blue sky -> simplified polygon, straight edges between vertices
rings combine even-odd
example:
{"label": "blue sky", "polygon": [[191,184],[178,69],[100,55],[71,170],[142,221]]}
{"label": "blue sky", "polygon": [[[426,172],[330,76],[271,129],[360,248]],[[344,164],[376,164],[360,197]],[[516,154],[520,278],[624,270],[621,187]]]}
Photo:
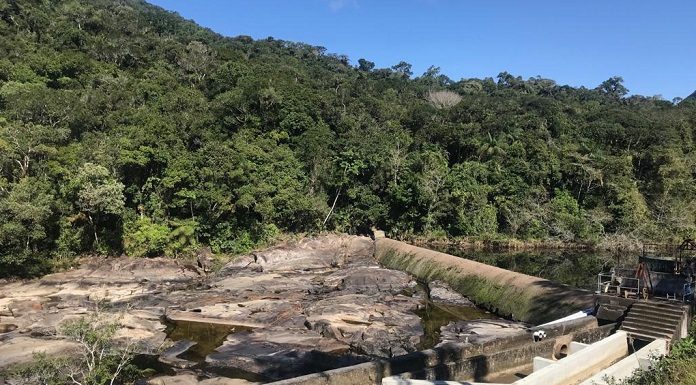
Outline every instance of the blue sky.
{"label": "blue sky", "polygon": [[374,61],[378,67],[389,67],[403,60],[413,64],[415,74],[421,74],[431,65],[440,66],[443,73],[456,80],[472,77],[494,77],[503,70],[526,78],[538,75],[574,86],[594,87],[611,76],[621,75],[632,94],[660,95],[669,100],[677,96],[686,97],[696,89],[696,1],[686,0],[376,0],[148,0],[153,3],[227,36],[248,35],[258,39],[272,36],[279,39],[303,42],[326,47],[329,52],[348,55],[354,64],[360,57]]}

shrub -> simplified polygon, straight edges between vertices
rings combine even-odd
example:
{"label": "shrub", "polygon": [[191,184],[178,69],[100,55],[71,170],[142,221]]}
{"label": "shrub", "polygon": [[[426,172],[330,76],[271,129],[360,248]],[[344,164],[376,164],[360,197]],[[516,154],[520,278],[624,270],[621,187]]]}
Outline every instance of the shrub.
{"label": "shrub", "polygon": [[127,224],[124,236],[124,250],[128,255],[138,257],[149,257],[167,254],[175,256],[194,248],[197,244],[195,237],[197,225],[196,221],[187,220],[172,222],[173,228],[166,224],[154,223],[149,217],[142,217]]}
{"label": "shrub", "polygon": [[51,270],[52,262],[49,256],[24,250],[18,251],[10,250],[10,252],[0,252],[0,278],[5,277],[18,277],[27,278],[34,277],[49,273]]}
{"label": "shrub", "polygon": [[255,248],[266,244],[279,236],[281,232],[279,228],[273,224],[266,224],[253,227],[251,231],[239,229],[230,223],[222,223],[215,227],[215,232],[210,241],[213,252],[218,253],[224,253],[241,254],[249,252]]}
{"label": "shrub", "polygon": [[44,354],[36,354],[32,363],[13,368],[9,373],[10,383],[21,385],[69,385],[112,385],[125,383],[141,372],[131,362],[134,350],[132,344],[118,344],[114,338],[119,326],[118,321],[113,321],[112,317],[102,316],[99,312],[95,311],[86,316],[66,322],[58,329],[64,336],[78,343],[80,348],[78,354],[59,357],[49,357]]}
{"label": "shrub", "polygon": [[163,254],[168,242],[170,231],[169,227],[165,225],[154,223],[147,217],[141,217],[134,222],[126,225],[126,230],[124,236],[124,250],[128,255],[138,257],[146,257],[159,255]]}

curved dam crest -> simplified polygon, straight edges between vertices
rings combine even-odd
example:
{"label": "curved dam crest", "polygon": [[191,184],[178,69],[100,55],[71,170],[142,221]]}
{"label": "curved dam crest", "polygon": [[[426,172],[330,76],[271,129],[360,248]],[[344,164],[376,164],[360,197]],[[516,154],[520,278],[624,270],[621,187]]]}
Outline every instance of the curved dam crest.
{"label": "curved dam crest", "polygon": [[411,245],[403,242],[376,236],[375,245],[375,258],[385,267],[404,271],[426,282],[437,280],[443,281],[478,305],[488,309],[504,317],[535,324],[539,324],[563,317],[576,311],[594,307],[594,298],[591,292],[552,282],[548,280],[511,271],[463,258]]}

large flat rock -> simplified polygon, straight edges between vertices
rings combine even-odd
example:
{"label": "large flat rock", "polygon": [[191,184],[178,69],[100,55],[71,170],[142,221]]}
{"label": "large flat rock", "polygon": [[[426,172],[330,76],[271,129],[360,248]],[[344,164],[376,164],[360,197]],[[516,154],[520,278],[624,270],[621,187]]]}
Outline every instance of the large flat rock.
{"label": "large flat rock", "polygon": [[242,268],[259,269],[265,271],[291,271],[321,269],[333,269],[347,264],[365,259],[372,259],[374,252],[374,243],[371,238],[367,237],[332,235],[327,235],[320,237],[304,238],[298,241],[284,244],[262,251],[254,253],[250,258],[242,259],[226,266],[224,270],[233,271]]}
{"label": "large flat rock", "polygon": [[55,355],[65,355],[72,354],[78,351],[78,344],[61,339],[43,339],[21,336],[0,342],[0,369],[7,368],[13,365],[32,362],[34,354],[43,353],[50,356]]}
{"label": "large flat rock", "polygon": [[253,385],[258,383],[252,382],[242,379],[237,379],[218,377],[199,380],[198,376],[193,374],[181,374],[174,376],[160,376],[153,378],[148,381],[148,385]]}
{"label": "large flat rock", "polygon": [[215,352],[205,357],[208,370],[222,370],[232,368],[263,377],[269,379],[279,379],[328,369],[365,361],[365,359],[349,354],[350,347],[346,344],[334,339],[325,338],[316,332],[307,330],[287,330],[283,328],[270,328],[247,332],[241,332],[230,335],[221,347],[217,348]]}
{"label": "large flat rock", "polygon": [[318,332],[323,336],[333,338],[346,343],[358,352],[372,356],[381,357],[391,357],[415,351],[423,332],[419,317],[412,312],[422,303],[419,299],[398,295],[383,294],[378,296],[362,294],[347,294],[333,296],[310,304],[306,310],[308,322],[312,329]]}

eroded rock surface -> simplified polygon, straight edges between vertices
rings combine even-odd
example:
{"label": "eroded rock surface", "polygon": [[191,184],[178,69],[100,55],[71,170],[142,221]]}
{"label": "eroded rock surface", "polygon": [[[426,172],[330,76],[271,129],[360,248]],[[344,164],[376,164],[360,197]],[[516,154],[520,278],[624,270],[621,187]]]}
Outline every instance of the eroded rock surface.
{"label": "eroded rock surface", "polygon": [[337,340],[325,337],[313,331],[296,329],[292,330],[274,327],[262,330],[231,334],[220,348],[206,357],[206,362],[209,366],[217,369],[230,368],[237,369],[266,378],[277,379],[320,371],[365,361],[365,359],[351,354],[348,345]]}
{"label": "eroded rock surface", "polygon": [[[27,282],[16,282],[3,285],[0,290],[0,366],[29,360],[33,350],[61,353],[75,349],[74,345],[60,336],[59,325],[67,320],[88,314],[100,303],[109,304],[100,311],[110,313],[122,326],[117,332],[118,339],[135,341],[146,352],[160,351],[171,345],[163,320],[223,326],[222,335],[204,343],[182,333],[175,334],[201,343],[180,342],[160,356],[160,361],[182,370],[194,370],[193,374],[155,378],[150,384],[210,385],[236,383],[223,378],[204,379],[211,373],[242,373],[238,377],[268,380],[279,379],[352,364],[380,357],[391,357],[415,351],[422,345],[424,333],[421,320],[414,312],[424,304],[428,295],[407,273],[381,268],[373,257],[374,243],[369,237],[327,235],[288,243],[238,258],[214,275],[167,258],[87,260],[81,268]],[[443,328],[442,334],[446,341],[507,332],[483,326],[453,324]],[[443,284],[431,285],[430,300],[456,306],[471,306],[470,302]],[[186,350],[192,347],[197,350],[194,359]]]}
{"label": "eroded rock surface", "polygon": [[419,317],[413,313],[422,301],[400,295],[395,296],[387,293],[378,296],[361,294],[350,294],[331,296],[311,304],[307,308],[308,322],[312,329],[318,332],[325,337],[334,338],[351,346],[355,351],[372,356],[385,357],[390,357],[415,351],[423,332]]}
{"label": "eroded rock surface", "polygon": [[169,296],[176,288],[192,284],[199,278],[198,274],[173,260],[164,258],[144,259],[117,258],[113,259],[87,259],[79,269],[48,275],[38,280],[11,282],[0,286],[0,324],[12,324],[14,328],[4,328],[5,333],[0,333],[0,369],[7,366],[31,361],[33,353],[44,352],[50,355],[62,354],[75,349],[76,345],[68,341],[60,335],[60,325],[69,320],[84,316],[101,306],[105,317],[118,321],[121,326],[116,333],[117,339],[134,343],[143,351],[156,351],[165,343],[166,335],[161,319],[166,307],[171,303]]}
{"label": "eroded rock surface", "polygon": [[252,382],[242,379],[238,379],[217,377],[199,380],[198,376],[194,374],[181,374],[174,376],[161,376],[153,378],[148,381],[148,385],[248,385],[259,384],[256,382]]}
{"label": "eroded rock surface", "polygon": [[209,370],[222,371],[231,367],[269,378],[283,378],[292,373],[307,373],[367,360],[371,357],[389,357],[415,351],[423,333],[419,318],[413,313],[423,301],[401,293],[415,284],[409,275],[401,272],[381,268],[373,258],[373,241],[366,237],[327,236],[316,239],[304,239],[294,244],[281,246],[253,254],[228,264],[210,283],[210,288],[203,293],[188,293],[182,297],[179,309],[169,311],[167,315],[173,321],[217,322],[254,328],[251,332],[232,334],[217,351],[207,356],[206,365]]}

